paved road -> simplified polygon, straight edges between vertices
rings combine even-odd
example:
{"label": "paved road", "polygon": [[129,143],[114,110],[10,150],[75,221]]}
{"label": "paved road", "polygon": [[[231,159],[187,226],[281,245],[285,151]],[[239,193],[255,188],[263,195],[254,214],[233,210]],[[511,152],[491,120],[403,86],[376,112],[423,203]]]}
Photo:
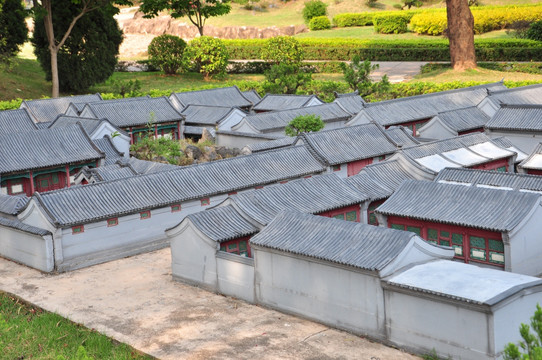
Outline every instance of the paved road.
{"label": "paved road", "polygon": [[374,80],[379,80],[386,73],[391,83],[402,82],[411,79],[416,75],[420,73],[421,66],[427,64],[427,62],[374,62],[373,64],[379,64],[379,69],[373,72],[371,78]]}
{"label": "paved road", "polygon": [[49,275],[0,258],[0,290],[15,294],[47,310],[56,312],[70,319],[127,343],[142,351],[162,359],[358,359],[363,360],[420,359],[414,356],[355,335],[329,328],[323,325],[267,309],[176,282],[171,279],[170,266],[171,260],[169,248],[111,262],[63,274]]}

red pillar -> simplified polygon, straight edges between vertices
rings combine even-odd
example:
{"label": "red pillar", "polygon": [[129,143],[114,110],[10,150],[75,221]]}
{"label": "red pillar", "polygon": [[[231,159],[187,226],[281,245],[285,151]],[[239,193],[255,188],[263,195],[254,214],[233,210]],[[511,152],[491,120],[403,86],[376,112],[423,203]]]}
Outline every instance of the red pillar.
{"label": "red pillar", "polygon": [[29,171],[30,181],[30,188],[31,192],[30,190],[31,195],[33,195],[35,191],[33,176],[33,171],[31,170]]}
{"label": "red pillar", "polygon": [[69,188],[71,185],[70,174],[69,169],[69,165],[66,165],[65,167],[66,175],[66,179],[67,187]]}
{"label": "red pillar", "polygon": [[131,127],[128,129],[130,130],[130,134],[131,144],[135,144],[134,143],[133,128]]}
{"label": "red pillar", "polygon": [[154,135],[155,139],[156,139],[158,138],[157,125],[158,124],[155,124]]}

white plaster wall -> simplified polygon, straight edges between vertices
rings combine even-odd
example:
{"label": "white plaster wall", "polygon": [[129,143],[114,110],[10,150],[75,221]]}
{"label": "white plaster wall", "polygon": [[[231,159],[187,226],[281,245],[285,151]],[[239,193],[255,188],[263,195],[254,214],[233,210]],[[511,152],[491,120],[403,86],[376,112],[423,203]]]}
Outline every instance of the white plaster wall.
{"label": "white plaster wall", "polygon": [[253,248],[254,254],[256,274],[255,279],[255,288],[256,298],[258,302],[281,310],[311,318],[338,328],[345,329],[360,334],[367,334],[375,338],[384,338],[385,317],[383,302],[383,291],[377,277],[314,261],[310,261],[294,256],[289,256]]}
{"label": "white plaster wall", "polygon": [[216,249],[216,243],[205,240],[202,235],[191,226],[187,220],[181,226],[178,232],[173,235],[173,230],[169,230],[172,234],[171,243],[172,269],[172,274],[174,278],[214,291],[218,290],[217,284]]}
{"label": "white plaster wall", "polygon": [[328,173],[333,173],[340,177],[341,178],[347,178],[347,165],[345,162],[344,164],[340,164],[340,170],[336,171],[334,171],[332,166],[328,167],[327,170]]}
{"label": "white plaster wall", "polygon": [[415,295],[406,294],[389,289],[385,291],[386,325],[389,340],[399,346],[413,350],[420,353],[428,353],[435,349],[439,357],[444,358],[476,360],[493,358],[487,355],[490,351],[488,341],[488,326],[490,314],[486,314],[481,311],[476,311],[430,298],[419,293]]}
{"label": "white plaster wall", "polygon": [[458,133],[452,130],[447,127],[443,126],[441,122],[434,118],[421,128],[417,131],[419,136],[424,138],[433,139],[446,139],[454,137],[458,135]]}
{"label": "white plaster wall", "polygon": [[256,137],[249,137],[241,136],[226,134],[216,133],[216,142],[218,146],[224,146],[230,148],[237,148],[241,149],[246,146],[251,144],[258,143],[271,140],[263,137],[262,138]]}
{"label": "white plaster wall", "polygon": [[222,251],[217,251],[216,263],[218,282],[218,291],[222,294],[238,298],[251,303],[255,303],[254,288],[254,260],[249,258],[245,258],[235,254],[229,254]]}
{"label": "white plaster wall", "polygon": [[528,154],[531,154],[535,148],[542,140],[542,133],[523,133],[500,131],[486,130],[486,134],[492,139],[504,136],[512,142],[512,144],[520,150]]}
{"label": "white plaster wall", "polygon": [[0,225],[0,256],[4,257],[45,272],[49,272],[53,271],[54,267],[53,249],[52,238],[50,235],[42,236],[29,233],[8,227]]}
{"label": "white plaster wall", "polygon": [[532,216],[524,224],[520,225],[518,230],[510,233],[510,253],[509,257],[510,271],[516,273],[535,276],[542,274],[542,237],[540,233],[540,225],[542,222],[542,206],[537,206]]}
{"label": "white plaster wall", "polygon": [[370,123],[372,119],[363,111],[365,110],[361,110],[360,112],[346,123],[347,126],[351,126]]}

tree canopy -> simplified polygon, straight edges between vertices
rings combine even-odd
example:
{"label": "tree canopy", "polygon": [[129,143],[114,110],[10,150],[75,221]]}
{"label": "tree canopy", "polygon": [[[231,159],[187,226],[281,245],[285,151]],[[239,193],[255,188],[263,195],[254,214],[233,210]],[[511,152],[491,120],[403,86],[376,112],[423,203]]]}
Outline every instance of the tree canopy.
{"label": "tree canopy", "polygon": [[295,118],[286,126],[285,131],[286,136],[296,136],[304,132],[315,132],[319,131],[324,128],[325,124],[324,123],[319,116],[311,114],[309,115],[300,115]]}
{"label": "tree canopy", "polygon": [[23,45],[27,38],[28,30],[25,21],[26,12],[20,0],[0,0],[0,58],[6,59],[15,56],[18,51],[20,46]]}
{"label": "tree canopy", "polygon": [[140,10],[144,13],[146,18],[151,18],[157,16],[160,11],[169,10],[172,18],[188,17],[189,21],[198,28],[200,35],[203,35],[204,26],[207,18],[220,16],[228,14],[231,11],[230,0],[143,0],[140,6]]}

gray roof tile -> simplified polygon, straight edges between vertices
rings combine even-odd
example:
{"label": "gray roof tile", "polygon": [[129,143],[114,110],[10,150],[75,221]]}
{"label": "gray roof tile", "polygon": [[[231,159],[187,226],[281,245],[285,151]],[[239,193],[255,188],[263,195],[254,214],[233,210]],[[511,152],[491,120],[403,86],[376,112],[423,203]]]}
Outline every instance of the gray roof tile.
{"label": "gray roof tile", "polygon": [[303,147],[294,147],[274,151],[222,160],[118,180],[68,188],[35,195],[47,210],[51,217],[61,227],[71,226],[75,224],[92,222],[107,218],[165,206],[167,205],[248,188],[317,173],[324,171],[325,167],[320,163]]}
{"label": "gray roof tile", "polygon": [[285,137],[280,135],[264,134],[259,134],[243,132],[235,131],[223,130],[219,130],[214,133],[216,134],[220,134],[236,136],[241,137],[264,139],[275,140],[284,138]]}
{"label": "gray roof tile", "polygon": [[481,128],[488,122],[489,116],[475,106],[467,108],[447,111],[445,112],[441,112],[435,117],[437,118],[448,127],[454,131],[459,132]]}
{"label": "gray roof tile", "polygon": [[237,86],[209,89],[176,93],[171,93],[170,98],[175,106],[180,111],[185,107],[189,105],[198,105],[221,106],[236,107],[243,108],[250,107],[254,104],[246,98]]}
{"label": "gray roof tile", "polygon": [[514,104],[541,104],[542,94],[542,84],[533,84],[535,85],[524,86],[510,89],[492,90],[489,91],[489,99],[490,99],[497,103]]}
{"label": "gray roof tile", "polygon": [[244,97],[254,104],[255,104],[261,100],[261,97],[256,90],[252,89],[253,90],[243,91],[242,93]]}
{"label": "gray roof tile", "polygon": [[59,115],[65,113],[71,103],[81,103],[94,102],[102,100],[100,94],[90,94],[88,95],[83,95],[64,97],[46,99],[28,100],[23,101],[20,107],[28,109],[35,122],[51,122]]}
{"label": "gray roof tile", "polygon": [[306,107],[309,102],[314,99],[318,101],[322,104],[325,103],[315,95],[305,95],[283,94],[266,94],[260,101],[253,106],[253,110],[258,111],[272,111],[283,110],[296,109]]}
{"label": "gray roof tile", "polygon": [[265,225],[275,217],[282,210],[291,209],[314,214],[356,204],[360,204],[368,199],[367,195],[350,186],[334,174],[316,176],[306,179],[300,179],[283,184],[279,184],[230,196],[238,209],[259,223]]}
{"label": "gray roof tile", "polygon": [[109,136],[105,136],[101,139],[92,140],[95,145],[105,154],[105,160],[104,165],[110,165],[114,163],[122,158],[124,154],[117,149]]}
{"label": "gray roof tile", "polygon": [[37,127],[26,109],[19,109],[13,110],[0,111],[0,134],[7,134],[15,132],[20,132],[36,130]]}
{"label": "gray roof tile", "polygon": [[413,132],[402,126],[393,126],[384,130],[385,134],[398,146],[406,147],[409,146],[414,146],[420,144],[418,140],[412,136],[412,133]]}
{"label": "gray roof tile", "polygon": [[210,125],[214,126],[218,124],[224,117],[235,109],[231,107],[218,106],[198,105],[189,105],[183,109],[181,113],[186,117],[186,124],[195,124]]}
{"label": "gray roof tile", "polygon": [[42,236],[48,235],[52,235],[50,231],[40,228],[29,225],[22,222],[18,220],[12,219],[14,220],[0,217],[0,226],[4,226],[12,228],[26,232]]}
{"label": "gray roof tile", "polygon": [[266,112],[257,114],[247,115],[245,119],[252,127],[259,131],[263,132],[276,130],[284,128],[296,117],[302,115],[315,115],[320,116],[321,120],[325,122],[346,122],[351,116],[351,114],[347,112],[338,105],[333,103],[329,103],[325,104],[296,109],[277,111]]}
{"label": "gray roof tile", "polygon": [[542,143],[539,143],[528,157],[521,162],[518,166],[520,168],[532,170],[542,170]]}
{"label": "gray roof tile", "polygon": [[401,253],[415,234],[409,232],[390,229],[306,214],[294,211],[283,211],[259,233],[250,239],[250,243],[254,245],[345,265],[372,271],[380,271]]}
{"label": "gray roof tile", "polygon": [[0,213],[2,213],[10,215],[14,215],[18,214],[21,209],[25,206],[29,200],[29,198],[23,195],[16,196],[0,194]]}
{"label": "gray roof tile", "polygon": [[384,133],[380,126],[372,123],[321,131],[299,135],[301,140],[318,156],[331,165],[346,163],[357,160],[371,158],[382,155],[394,153],[397,149],[395,145]]}
{"label": "gray roof tile", "polygon": [[188,215],[185,219],[187,218],[203,233],[213,240],[218,242],[222,242],[256,233],[260,230],[242,216],[231,206],[223,206]]}
{"label": "gray roof tile", "polygon": [[4,135],[0,135],[0,153],[3,155],[0,158],[0,173],[6,173],[36,169],[85,161],[92,161],[104,158],[105,155],[95,145],[81,127],[77,125],[72,125],[74,126],[52,129],[35,130],[30,132],[23,132]]}
{"label": "gray roof tile", "polygon": [[296,139],[296,137],[291,137],[287,136],[274,140],[259,142],[247,145],[247,148],[251,150],[252,153],[255,153],[265,151],[272,150],[284,147],[287,147],[292,145]]}
{"label": "gray roof tile", "polygon": [[129,166],[138,174],[147,174],[165,171],[176,169],[180,168],[180,166],[169,164],[162,163],[151,161],[142,160],[132,157],[128,160],[121,160],[120,163],[124,166]]}
{"label": "gray roof tile", "polygon": [[347,111],[352,114],[356,114],[360,112],[364,107],[366,103],[361,96],[357,93],[351,93],[349,94],[343,94],[338,96],[333,102],[338,104]]}
{"label": "gray roof tile", "polygon": [[492,186],[497,187],[514,189],[515,190],[542,191],[542,176],[503,172],[458,168],[446,168],[441,171],[434,180],[436,182],[444,182],[461,183],[475,185]]}
{"label": "gray roof tile", "polygon": [[406,180],[388,200],[377,208],[376,212],[388,215],[402,216],[411,218],[483,229],[494,231],[511,231],[526,217],[533,207],[540,203],[540,195],[526,192],[466,186],[427,181],[420,181]]}
{"label": "gray roof tile", "polygon": [[[485,128],[492,130],[501,130],[524,131],[542,131],[542,105],[510,105],[502,104],[500,108],[490,120],[486,123]],[[539,101],[542,103],[542,96]]]}

